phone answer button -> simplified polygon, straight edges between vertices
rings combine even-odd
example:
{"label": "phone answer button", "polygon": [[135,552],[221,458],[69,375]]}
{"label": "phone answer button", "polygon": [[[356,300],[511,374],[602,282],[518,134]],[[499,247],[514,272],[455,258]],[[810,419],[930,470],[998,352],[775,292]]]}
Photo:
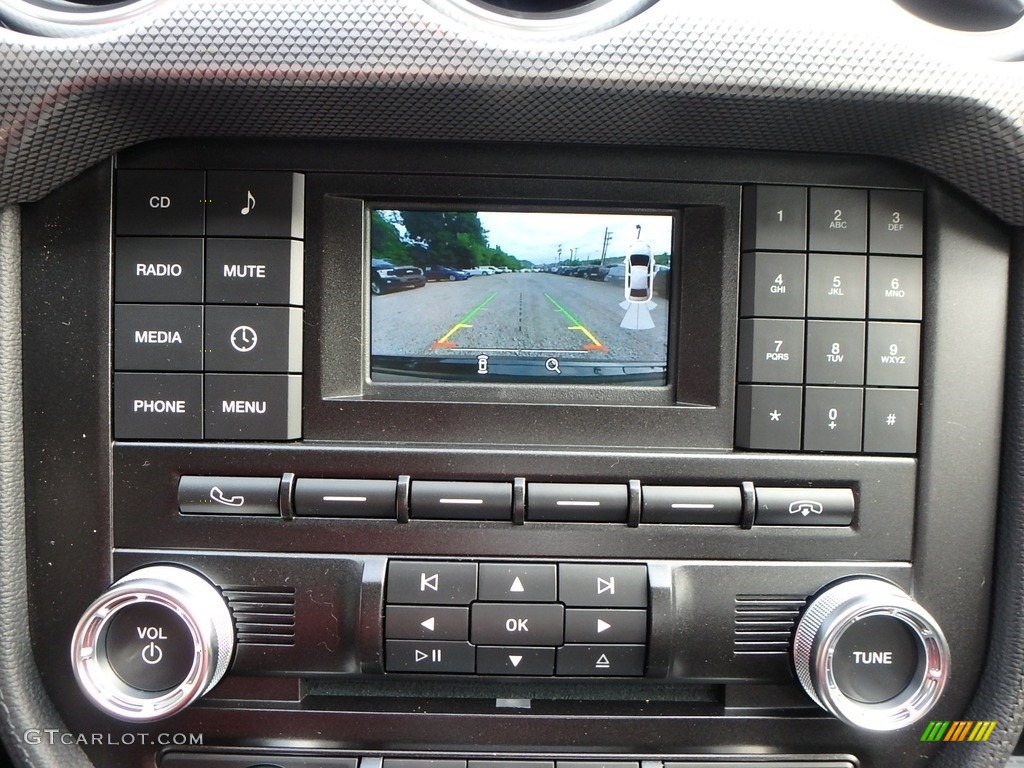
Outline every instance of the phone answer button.
{"label": "phone answer button", "polygon": [[178,487],[178,510],[183,514],[276,516],[280,514],[279,505],[280,478],[209,476],[181,476]]}
{"label": "phone answer button", "polygon": [[855,500],[853,490],[849,488],[780,488],[756,487],[756,510],[755,525],[794,525],[849,526],[852,522],[855,511]]}

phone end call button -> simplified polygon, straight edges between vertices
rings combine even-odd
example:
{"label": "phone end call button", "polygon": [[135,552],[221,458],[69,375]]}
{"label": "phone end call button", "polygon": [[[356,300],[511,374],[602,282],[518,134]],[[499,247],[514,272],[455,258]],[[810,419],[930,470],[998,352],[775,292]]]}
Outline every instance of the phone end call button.
{"label": "phone end call button", "polygon": [[266,516],[280,516],[279,499],[281,477],[181,476],[178,487],[178,509],[183,514]]}
{"label": "phone end call button", "polygon": [[852,522],[855,510],[855,500],[853,490],[849,488],[782,488],[756,487],[756,509],[755,524],[766,525],[850,526]]}

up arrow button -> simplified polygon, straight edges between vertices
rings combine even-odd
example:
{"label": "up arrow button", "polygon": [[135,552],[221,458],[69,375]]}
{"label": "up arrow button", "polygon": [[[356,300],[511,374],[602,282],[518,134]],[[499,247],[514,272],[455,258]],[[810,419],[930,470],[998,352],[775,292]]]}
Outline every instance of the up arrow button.
{"label": "up arrow button", "polygon": [[479,565],[480,573],[479,596],[480,601],[513,602],[553,602],[557,600],[557,566],[553,564],[527,564],[486,563]]}

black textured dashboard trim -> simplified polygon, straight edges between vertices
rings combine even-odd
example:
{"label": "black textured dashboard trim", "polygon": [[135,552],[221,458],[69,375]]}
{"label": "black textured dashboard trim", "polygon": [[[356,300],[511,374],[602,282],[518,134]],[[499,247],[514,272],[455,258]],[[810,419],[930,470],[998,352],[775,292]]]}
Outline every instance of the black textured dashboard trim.
{"label": "black textured dashboard trim", "polygon": [[801,3],[791,13],[772,4],[726,3],[712,7],[664,1],[616,28],[574,41],[529,40],[459,24],[419,0],[241,5],[223,0],[169,4],[163,14],[110,34],[66,41],[42,40],[0,29],[0,204],[34,200],[115,150],[165,136],[435,140],[787,150],[868,154],[902,159],[945,177],[1009,223],[1024,224],[1024,75],[1016,65],[992,62],[976,47],[957,46],[887,0],[851,4]]}

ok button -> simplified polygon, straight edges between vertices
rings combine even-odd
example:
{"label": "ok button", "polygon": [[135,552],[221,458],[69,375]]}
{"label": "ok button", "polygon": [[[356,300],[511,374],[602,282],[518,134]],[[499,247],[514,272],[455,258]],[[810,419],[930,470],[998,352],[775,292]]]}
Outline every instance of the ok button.
{"label": "ok button", "polygon": [[474,603],[471,610],[471,642],[477,645],[557,646],[563,643],[564,607],[560,604],[523,604]]}
{"label": "ok button", "polygon": [[111,619],[106,635],[105,650],[108,663],[120,679],[129,686],[139,690],[156,692],[168,690],[182,683],[192,670],[196,655],[196,644],[190,629],[174,611],[156,603],[140,602],[123,608]]}

